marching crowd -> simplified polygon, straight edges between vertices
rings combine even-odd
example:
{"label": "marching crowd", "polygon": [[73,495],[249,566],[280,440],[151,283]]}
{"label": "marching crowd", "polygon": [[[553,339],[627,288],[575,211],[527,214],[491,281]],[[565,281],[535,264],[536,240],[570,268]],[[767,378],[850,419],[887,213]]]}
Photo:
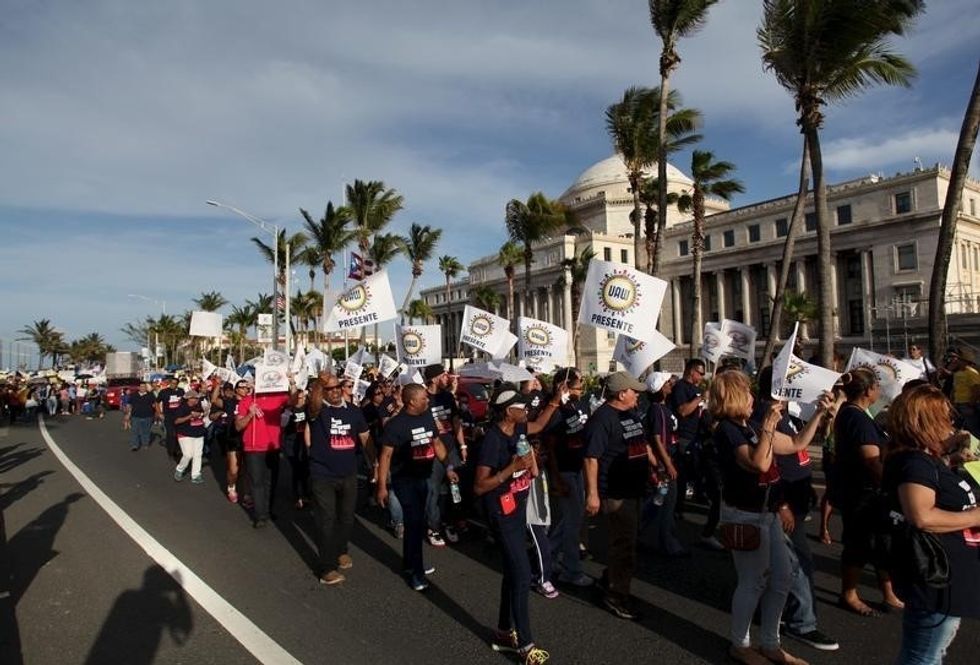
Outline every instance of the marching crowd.
{"label": "marching crowd", "polygon": [[[184,391],[175,377],[159,387],[144,383],[126,399],[124,418],[133,451],[149,445],[154,422],[163,422],[166,448],[175,461],[174,479],[200,483],[208,447],[225,457],[227,500],[249,509],[255,529],[269,524],[282,456],[290,463],[291,496],[297,508],[313,507],[319,553],[317,576],[325,586],[343,583],[354,563],[348,548],[361,472],[369,477],[377,504],[386,509],[393,534],[403,540],[402,570],[410,587],[423,592],[434,569],[425,560],[425,542],[437,548],[456,541],[474,516],[484,523],[503,560],[498,619],[491,646],[535,665],[549,659],[533,638],[528,599],[532,590],[553,599],[561,585],[596,587],[603,606],[622,620],[638,619],[630,595],[640,533],[662,557],[691,556],[675,527],[692,495],[710,506],[699,545],[731,551],[738,580],[731,602],[730,657],[747,665],[806,662],[783,647],[785,634],[821,651],[839,649],[836,641],[819,630],[813,592],[813,559],[804,525],[817,502],[809,447],[821,444],[827,488],[821,501],[820,536],[829,543],[829,511],[839,509],[843,521],[840,606],[869,619],[881,609],[904,608],[899,663],[940,663],[963,617],[980,617],[980,487],[963,466],[968,464],[980,378],[967,352],[952,351],[942,373],[908,383],[887,409],[871,416],[880,392],[875,372],[861,368],[846,372],[805,422],[791,413],[786,403],[771,399],[771,367],[750,378],[739,366],[720,366],[708,382],[704,361],[691,359],[680,377],[653,371],[643,383],[624,371],[605,377],[599,395],[586,396],[582,373],[570,367],[517,384],[495,382],[486,419],[474,419],[465,394],[441,364],[422,370],[424,384],[375,379],[361,402],[355,404],[352,380],[326,372],[287,393],[254,394],[251,380],[191,382]],[[581,564],[586,516],[602,516],[608,536],[606,567],[599,580],[586,576]],[[881,604],[870,604],[858,595],[858,577],[867,565],[875,566],[882,595]],[[756,642],[749,636],[754,615],[761,619]]]}

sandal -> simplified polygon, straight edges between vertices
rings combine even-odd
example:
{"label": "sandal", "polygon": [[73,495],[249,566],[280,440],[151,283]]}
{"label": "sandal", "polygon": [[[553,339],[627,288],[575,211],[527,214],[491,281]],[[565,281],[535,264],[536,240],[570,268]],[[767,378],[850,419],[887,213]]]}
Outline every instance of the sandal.
{"label": "sandal", "polygon": [[760,650],[761,655],[773,663],[784,665],[809,665],[807,661],[794,656],[780,648],[774,651]]}
{"label": "sandal", "polygon": [[729,656],[735,661],[744,665],[770,665],[770,660],[757,650],[751,646],[747,647],[732,645],[729,650]]}
{"label": "sandal", "polygon": [[881,616],[881,613],[860,601],[862,607],[855,606],[843,599],[838,599],[838,607],[858,615],[865,618],[876,618]]}

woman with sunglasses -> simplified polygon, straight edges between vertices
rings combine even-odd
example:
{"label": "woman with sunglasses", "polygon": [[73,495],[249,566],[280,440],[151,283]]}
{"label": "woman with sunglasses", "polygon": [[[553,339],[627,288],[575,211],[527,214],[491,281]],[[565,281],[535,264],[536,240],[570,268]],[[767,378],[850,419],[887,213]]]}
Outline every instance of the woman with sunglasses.
{"label": "woman with sunglasses", "polygon": [[527,399],[514,385],[502,384],[491,399],[495,421],[484,436],[477,461],[474,494],[483,498],[489,522],[503,555],[503,574],[497,627],[490,646],[496,651],[517,653],[525,665],[539,665],[548,660],[550,654],[536,647],[531,632],[528,601],[531,585],[531,569],[525,545],[527,526],[527,500],[532,478],[538,475],[537,461],[528,441],[529,436],[540,433],[553,416],[560,404],[561,394],[555,394],[532,424],[527,421]]}

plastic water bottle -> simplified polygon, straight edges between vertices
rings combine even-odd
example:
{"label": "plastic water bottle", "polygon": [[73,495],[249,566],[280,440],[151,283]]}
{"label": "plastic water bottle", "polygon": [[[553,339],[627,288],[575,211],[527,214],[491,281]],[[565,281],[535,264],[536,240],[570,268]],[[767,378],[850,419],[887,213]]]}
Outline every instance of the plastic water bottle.
{"label": "plastic water bottle", "polygon": [[523,457],[527,455],[531,452],[531,447],[524,433],[522,433],[519,438],[517,445],[517,452],[518,456]]}
{"label": "plastic water bottle", "polygon": [[450,488],[452,500],[453,504],[460,504],[462,500],[460,488],[458,482],[450,482]]}
{"label": "plastic water bottle", "polygon": [[658,506],[662,506],[669,491],[669,482],[665,480],[658,481],[656,493],[653,498],[654,505]]}

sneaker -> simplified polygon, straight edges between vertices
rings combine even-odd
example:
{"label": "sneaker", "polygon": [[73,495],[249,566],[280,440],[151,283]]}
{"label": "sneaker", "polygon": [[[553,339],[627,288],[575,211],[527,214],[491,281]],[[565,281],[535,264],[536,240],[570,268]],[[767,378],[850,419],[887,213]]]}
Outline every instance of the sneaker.
{"label": "sneaker", "polygon": [[535,590],[541,595],[549,599],[555,599],[560,595],[558,591],[550,581],[546,581],[535,586]]}
{"label": "sneaker", "polygon": [[709,549],[717,551],[724,551],[725,549],[724,545],[714,536],[701,536],[700,541],[701,545]]}
{"label": "sneaker", "polygon": [[619,618],[626,620],[633,621],[638,619],[638,614],[632,611],[623,603],[611,597],[607,596],[603,598],[603,605],[612,613]]}
{"label": "sneaker", "polygon": [[512,630],[508,632],[495,630],[492,637],[491,643],[491,647],[495,652],[502,653],[516,653],[519,651],[518,644],[518,636],[516,630]]}
{"label": "sneaker", "polygon": [[835,640],[818,630],[814,630],[802,633],[786,629],[783,633],[815,649],[823,651],[835,651],[839,649],[839,643]]}
{"label": "sneaker", "polygon": [[431,546],[436,547],[445,547],[446,543],[441,536],[438,531],[430,529],[427,533],[427,539]]}
{"label": "sneaker", "polygon": [[139,447],[132,447],[130,448],[131,452],[137,452],[139,449]]}
{"label": "sneaker", "polygon": [[394,525],[393,530],[394,534],[397,539],[404,539],[404,534],[405,528],[403,523],[399,523]]}
{"label": "sneaker", "polygon": [[520,651],[519,654],[521,656],[523,665],[541,665],[550,659],[550,654],[547,652],[532,645],[530,648]]}
{"label": "sneaker", "polygon": [[175,469],[174,475],[174,479],[177,483],[178,482],[182,481],[184,477],[184,471],[183,471],[178,468],[179,469]]}
{"label": "sneaker", "polygon": [[191,479],[191,483],[196,484],[203,484],[204,480],[203,475],[199,474],[197,475],[192,475]]}
{"label": "sneaker", "polygon": [[348,554],[341,554],[338,558],[338,565],[339,569],[344,570],[352,569],[353,565],[352,557]]}
{"label": "sneaker", "polygon": [[229,502],[233,504],[238,503],[239,498],[236,489],[233,487],[229,487],[227,490],[227,497]]}
{"label": "sneaker", "polygon": [[448,525],[444,527],[445,540],[449,542],[454,544],[459,542],[459,535],[454,527]]}
{"label": "sneaker", "polygon": [[409,584],[414,591],[422,592],[429,588],[429,583],[422,577],[414,575],[410,579]]}
{"label": "sneaker", "polygon": [[433,575],[436,571],[436,569],[434,565],[429,564],[423,566],[424,570],[424,574],[427,576]]}
{"label": "sneaker", "polygon": [[346,578],[342,574],[335,570],[332,570],[319,578],[320,583],[326,585],[336,585],[344,582]]}
{"label": "sneaker", "polygon": [[563,574],[559,576],[559,582],[579,587],[587,587],[594,584],[594,579],[583,572],[576,575],[571,575]]}

